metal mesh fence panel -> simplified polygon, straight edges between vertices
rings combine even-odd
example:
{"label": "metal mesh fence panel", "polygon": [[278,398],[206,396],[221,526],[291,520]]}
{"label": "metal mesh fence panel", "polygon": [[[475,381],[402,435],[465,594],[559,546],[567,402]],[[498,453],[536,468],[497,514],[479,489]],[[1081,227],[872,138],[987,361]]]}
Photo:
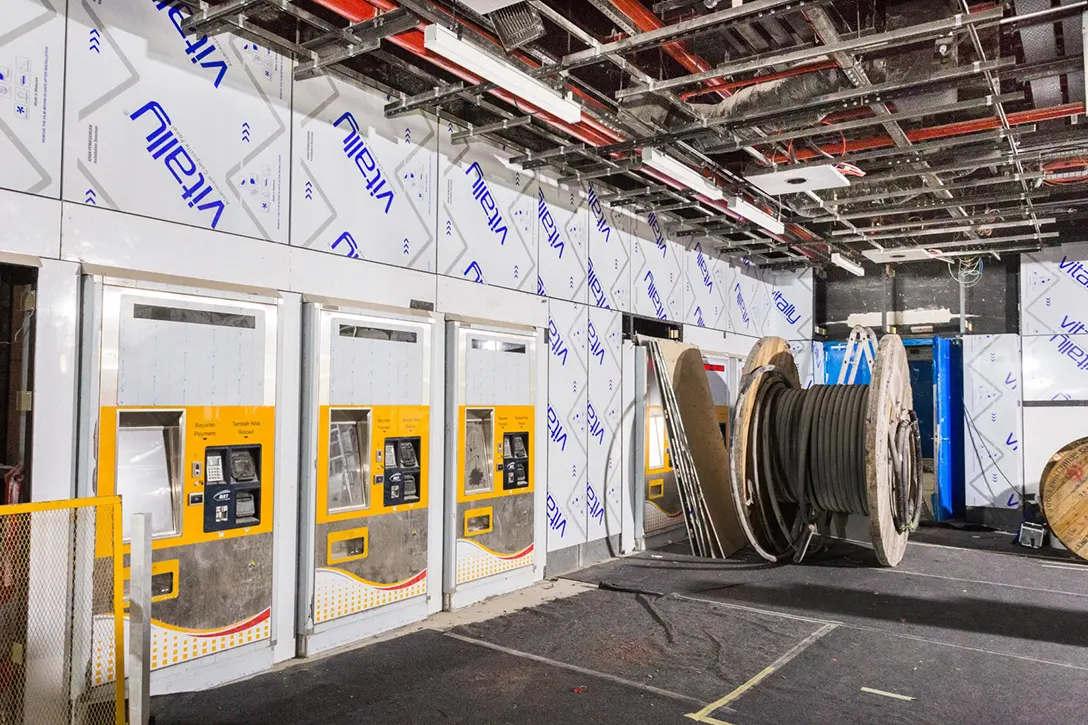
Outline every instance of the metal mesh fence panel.
{"label": "metal mesh fence panel", "polygon": [[0,725],[124,725],[122,594],[120,530],[120,498],[112,497],[0,507]]}

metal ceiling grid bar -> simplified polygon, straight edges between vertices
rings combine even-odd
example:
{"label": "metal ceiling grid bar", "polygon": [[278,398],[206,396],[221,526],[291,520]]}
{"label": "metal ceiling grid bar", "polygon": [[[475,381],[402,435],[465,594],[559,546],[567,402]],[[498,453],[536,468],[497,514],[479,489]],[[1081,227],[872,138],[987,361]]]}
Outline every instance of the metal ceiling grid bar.
{"label": "metal ceiling grid bar", "polygon": [[939,106],[932,106],[906,112],[900,112],[883,116],[876,116],[811,128],[794,130],[771,135],[763,139],[756,139],[703,149],[705,153],[719,154],[737,151],[750,144],[795,140],[838,133],[844,131],[884,124],[890,121],[895,122],[914,119],[930,115],[992,107],[1003,101],[1007,102],[1021,100],[1025,97],[1021,91],[997,96],[988,95],[983,97]]}
{"label": "metal ceiling grid bar", "polygon": [[[840,215],[847,219],[859,219],[917,213],[947,209],[958,206],[966,208],[1015,201],[1024,201],[1029,194],[1021,193],[1014,194],[968,197],[962,197],[952,201],[932,203],[908,207],[885,207]],[[833,216],[810,218],[806,221],[815,223],[836,221]],[[1049,196],[1049,191],[1034,195],[1038,197]]]}
{"label": "metal ceiling grid bar", "polygon": [[[935,236],[972,232],[985,234],[990,230],[1034,225],[1034,220],[1028,219],[1015,221],[1005,222],[997,222],[979,225],[954,226],[906,231],[899,229],[898,231],[885,233],[840,239],[839,241],[850,243],[856,243],[874,241],[885,241],[899,239],[904,237]],[[1056,222],[1056,217],[1039,219],[1039,224],[1052,224]],[[878,229],[887,229],[887,227],[874,227]]]}
{"label": "metal ceiling grid bar", "polygon": [[898,198],[911,197],[934,193],[959,191],[974,188],[1004,184],[1019,183],[1030,180],[1041,179],[1047,175],[1043,172],[1031,172],[1022,175],[1018,173],[1007,176],[998,176],[935,187],[920,186],[916,188],[885,191],[863,196],[824,199],[822,205],[806,205],[798,208],[803,209],[817,209],[830,206],[835,207],[849,206],[855,204]]}
{"label": "metal ceiling grid bar", "polygon": [[669,89],[713,79],[753,72],[775,65],[801,62],[840,52],[859,54],[875,50],[884,50],[920,41],[938,38],[974,25],[988,27],[995,25],[1002,19],[1004,10],[999,7],[977,13],[958,14],[948,18],[892,31],[821,45],[763,59],[745,60],[723,65],[708,71],[665,80],[621,90],[615,94],[618,99],[629,98],[660,90]]}
{"label": "metal ceiling grid bar", "polygon": [[334,64],[341,63],[355,56],[371,52],[380,48],[382,39],[411,29],[417,26],[419,22],[415,16],[403,10],[396,10],[389,13],[380,14],[354,32],[354,41],[342,47],[338,47],[325,54],[318,53],[318,57],[299,64],[294,71],[294,80],[304,80],[320,74],[324,68]]}

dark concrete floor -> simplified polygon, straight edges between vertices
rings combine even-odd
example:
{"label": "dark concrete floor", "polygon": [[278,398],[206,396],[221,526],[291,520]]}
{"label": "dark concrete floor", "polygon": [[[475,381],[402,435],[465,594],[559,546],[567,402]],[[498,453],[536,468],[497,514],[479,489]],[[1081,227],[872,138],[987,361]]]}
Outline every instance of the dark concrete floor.
{"label": "dark concrete floor", "polygon": [[296,666],[207,692],[156,698],[153,703],[157,725],[238,725],[254,723],[346,724],[351,723],[679,723],[695,721],[736,725],[1016,724],[1081,725],[1088,723],[1088,567],[1006,554],[912,544],[897,570],[874,568],[869,551],[841,545],[804,565],[769,566],[747,554],[716,562],[663,551],[613,561],[570,575],[595,586],[578,595],[447,632],[421,632]]}

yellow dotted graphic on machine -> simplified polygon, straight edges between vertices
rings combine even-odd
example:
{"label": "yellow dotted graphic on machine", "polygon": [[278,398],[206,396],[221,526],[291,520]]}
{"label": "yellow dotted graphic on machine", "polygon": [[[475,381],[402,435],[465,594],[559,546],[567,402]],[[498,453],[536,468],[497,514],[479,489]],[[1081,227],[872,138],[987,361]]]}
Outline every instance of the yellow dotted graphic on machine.
{"label": "yellow dotted graphic on machine", "polygon": [[644,531],[649,532],[655,531],[671,527],[679,522],[682,512],[678,512],[674,514],[669,514],[665,512],[653,502],[647,501],[644,507]]}
{"label": "yellow dotted graphic on machine", "polygon": [[388,604],[427,594],[426,570],[402,582],[386,585],[365,581],[340,570],[322,568],[317,570],[315,581],[315,601],[314,622],[320,623]]}
{"label": "yellow dotted graphic on machine", "polygon": [[461,539],[457,543],[457,580],[459,584],[492,575],[502,573],[525,566],[531,566],[534,562],[534,548],[532,544],[524,550],[515,554],[504,556],[487,550],[474,542]]}
{"label": "yellow dotted graphic on machine", "polygon": [[[209,632],[188,632],[172,629],[153,622],[151,630],[151,669],[154,670],[270,638],[270,608],[257,616],[233,626]],[[112,617],[107,616],[95,617],[93,636],[95,655],[94,660],[93,685],[99,685],[114,681],[115,676],[115,664],[113,658],[114,638]],[[125,621],[125,632],[128,637],[128,617]]]}

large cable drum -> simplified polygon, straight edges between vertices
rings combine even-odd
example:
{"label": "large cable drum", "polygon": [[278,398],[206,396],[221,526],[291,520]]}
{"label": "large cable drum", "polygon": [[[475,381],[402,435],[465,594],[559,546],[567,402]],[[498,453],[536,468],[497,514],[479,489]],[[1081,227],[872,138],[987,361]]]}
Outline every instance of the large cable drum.
{"label": "large cable drum", "polygon": [[796,562],[828,539],[835,516],[867,516],[875,554],[882,565],[895,566],[902,560],[910,531],[917,527],[921,509],[921,452],[918,419],[914,412],[906,353],[900,337],[888,334],[879,342],[870,385],[818,385],[802,390],[793,358],[786,341],[773,336],[760,339],[748,356],[734,417],[730,455],[732,490],[741,527],[753,548],[771,562],[790,557]]}

